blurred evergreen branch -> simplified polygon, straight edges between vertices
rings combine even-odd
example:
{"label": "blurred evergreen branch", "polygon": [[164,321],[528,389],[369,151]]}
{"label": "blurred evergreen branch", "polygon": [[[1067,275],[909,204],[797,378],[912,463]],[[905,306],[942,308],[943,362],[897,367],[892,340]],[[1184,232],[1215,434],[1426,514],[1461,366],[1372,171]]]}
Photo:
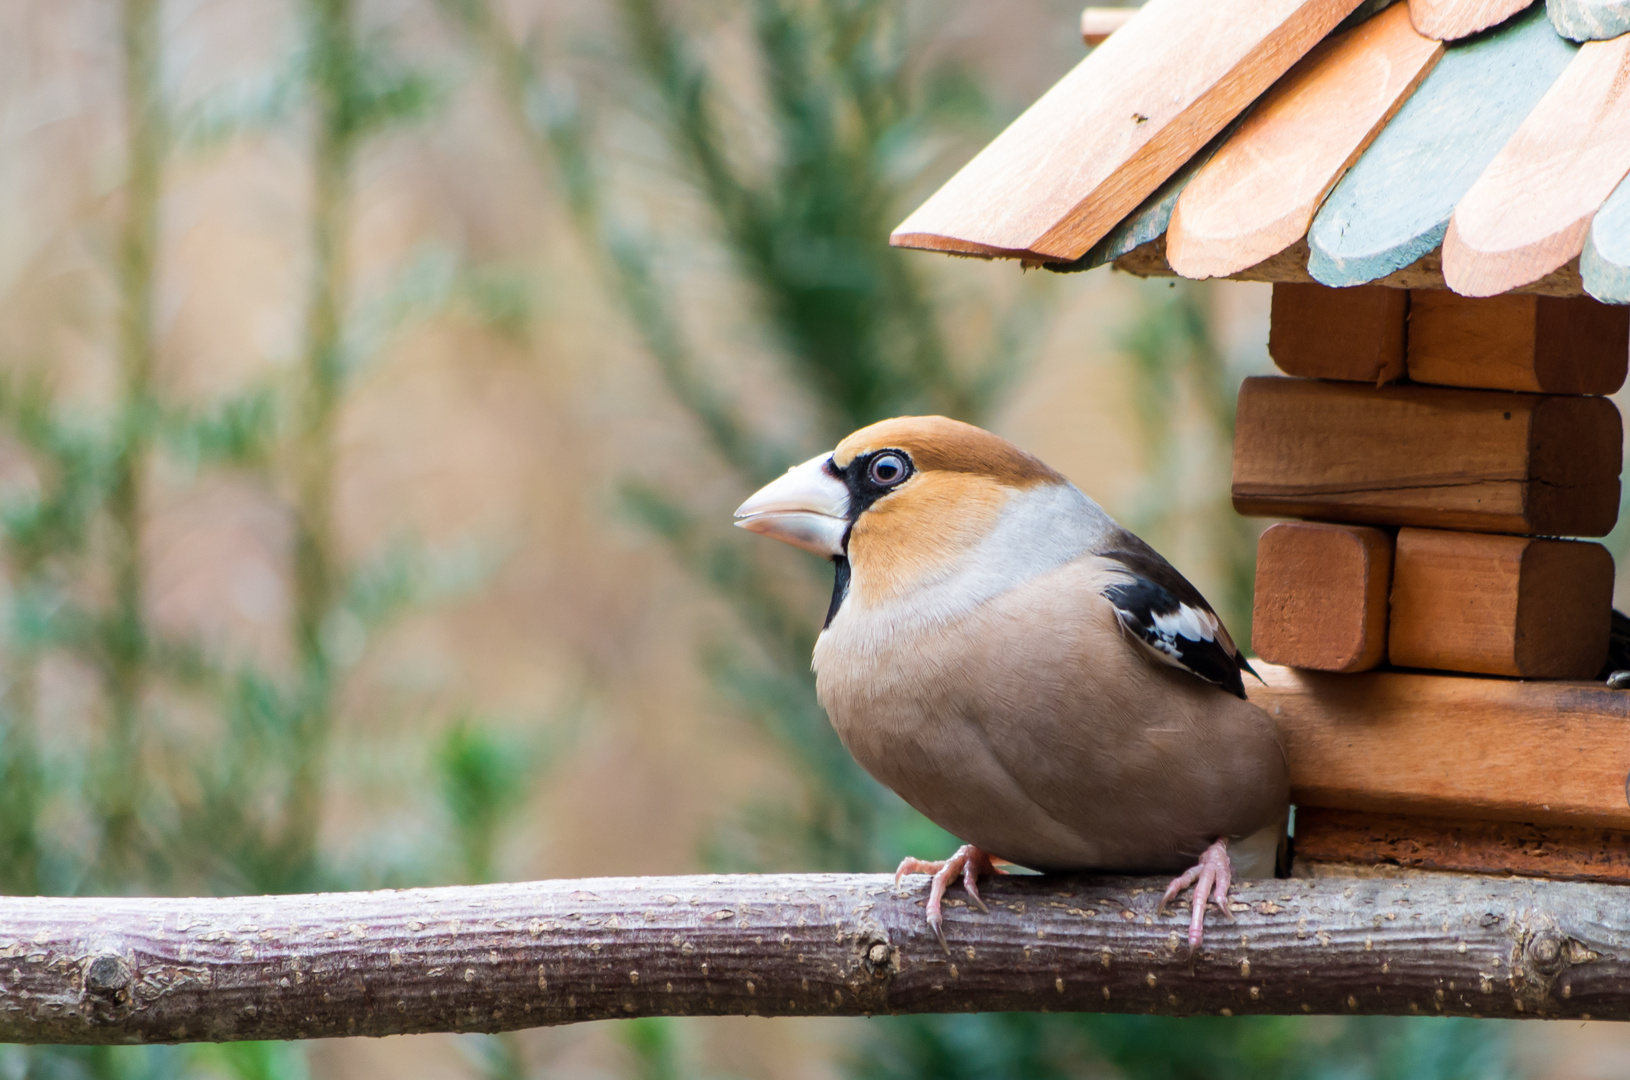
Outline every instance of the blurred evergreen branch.
{"label": "blurred evergreen branch", "polygon": [[528,749],[483,727],[466,717],[456,722],[444,736],[436,754],[442,799],[451,817],[462,871],[458,880],[468,883],[484,883],[498,880],[495,854],[501,828],[512,817],[527,793],[533,767]]}
{"label": "blurred evergreen branch", "polygon": [[[109,337],[117,374],[113,403],[103,410],[71,411],[52,372],[0,371],[0,428],[26,463],[28,478],[0,492],[0,543],[5,551],[0,637],[0,890],[9,892],[296,891],[350,880],[322,851],[320,828],[333,771],[331,739],[343,677],[379,631],[406,611],[475,588],[490,574],[494,553],[473,544],[435,553],[401,538],[355,564],[341,557],[333,526],[337,415],[365,365],[413,320],[459,311],[502,333],[521,336],[531,315],[525,283],[499,268],[472,266],[429,247],[404,265],[381,294],[354,301],[348,257],[355,162],[368,139],[433,112],[446,97],[439,82],[397,58],[386,37],[359,32],[351,0],[299,0],[303,40],[292,62],[251,91],[178,111],[165,96],[161,0],[124,0],[121,10],[126,167],[111,270],[118,306]],[[311,108],[311,271],[301,360],[295,378],[254,381],[205,407],[171,398],[161,385],[155,302],[165,164],[177,146],[194,149],[285,120]],[[220,644],[159,631],[151,618],[145,569],[148,480],[161,456],[185,485],[207,469],[237,469],[269,494],[288,495],[293,522],[293,673],[234,657]],[[496,840],[542,762],[465,720],[426,769],[446,768],[446,797],[457,803],[446,876],[496,876]],[[243,1042],[209,1048],[0,1048],[0,1076],[23,1078],[235,1076],[251,1080],[304,1080],[308,1073],[303,1046]],[[99,729],[78,744],[40,739],[39,669],[61,659],[90,674],[99,692],[93,708]],[[202,738],[168,716],[171,710],[199,710],[212,726]],[[443,877],[443,869],[415,863],[420,875]]]}
{"label": "blurred evergreen branch", "polygon": [[472,1071],[486,1080],[528,1080],[533,1075],[527,1066],[518,1041],[511,1032],[496,1035],[474,1034],[463,1036],[460,1041],[460,1048]]}
{"label": "blurred evergreen branch", "polygon": [[[1017,371],[1044,312],[1033,289],[998,317],[989,350],[949,348],[946,311],[918,261],[885,245],[913,174],[904,168],[939,121],[969,113],[975,85],[949,66],[915,71],[902,4],[867,0],[820,4],[775,0],[743,2],[775,140],[768,163],[757,171],[742,164],[714,75],[698,58],[703,30],[686,28],[655,0],[622,0],[617,7],[625,50],[676,172],[691,183],[710,216],[716,238],[778,344],[777,359],[815,407],[829,444],[854,427],[894,414],[934,409],[975,420]],[[725,509],[685,506],[649,482],[625,483],[624,504],[637,521],[668,542],[684,566],[731,605],[759,648],[756,656],[722,644],[708,651],[715,680],[804,777],[802,798],[776,811],[762,806],[748,816],[762,840],[792,845],[805,868],[871,868],[891,861],[900,829],[920,830],[913,813],[854,766],[816,704],[808,660],[819,618],[811,601],[822,589],[810,581],[784,582],[786,562],[747,548],[725,528]],[[801,456],[747,417],[700,360],[675,309],[676,287],[659,273],[663,253],[651,231],[631,228],[607,196],[611,171],[577,87],[560,63],[545,67],[538,42],[523,41],[506,26],[489,0],[439,0],[440,8],[496,73],[499,88],[539,164],[557,183],[586,250],[680,403],[705,433],[720,462],[749,490]]]}
{"label": "blurred evergreen branch", "polygon": [[[505,737],[467,716],[456,721],[436,747],[434,763],[440,784],[441,802],[452,824],[454,855],[459,871],[457,880],[467,883],[499,881],[496,852],[503,827],[512,820],[524,801],[532,776],[538,769],[538,750],[512,737]],[[466,1036],[461,1047],[474,1072],[486,1080],[526,1080],[531,1075],[516,1033]]]}
{"label": "blurred evergreen branch", "polygon": [[211,1071],[212,1065],[236,1080],[309,1080],[310,1070],[303,1049],[295,1044],[257,1041],[206,1045],[196,1048],[197,1064]]}
{"label": "blurred evergreen branch", "polygon": [[535,50],[517,39],[504,25],[489,0],[437,0],[440,8],[491,65],[503,98],[541,169],[557,180],[573,222],[583,239],[583,249],[623,308],[675,397],[695,418],[726,462],[737,468],[746,462],[782,461],[784,456],[755,442],[735,408],[701,370],[663,283],[658,280],[649,243],[617,220],[606,205],[604,175],[595,160],[588,127],[574,84],[563,76],[549,77],[535,56]]}
{"label": "blurred evergreen branch", "polygon": [[63,561],[82,554],[89,521],[106,490],[106,469],[100,446],[89,434],[60,423],[51,410],[49,394],[38,379],[0,378],[0,416],[26,452],[41,462],[35,485],[0,500],[0,528],[4,528],[11,573],[5,604],[5,687],[0,699],[0,857],[0,887],[33,893],[58,886],[79,872],[58,861],[52,874],[49,841],[43,830],[43,818],[58,782],[44,757],[37,731],[37,664],[41,651],[83,633],[84,621],[64,593]]}
{"label": "blurred evergreen branch", "polygon": [[749,834],[728,845],[713,843],[707,851],[713,865],[735,868],[761,867],[790,861],[805,868],[838,870],[887,863],[889,856],[880,822],[892,813],[898,818],[904,806],[854,764],[816,701],[810,661],[818,627],[811,614],[761,560],[742,553],[739,538],[706,525],[700,517],[651,485],[631,481],[621,489],[626,509],[652,533],[666,540],[684,567],[730,603],[760,655],[743,654],[734,644],[714,643],[702,657],[717,686],[805,777],[805,797],[795,803],[749,809]]}
{"label": "blurred evergreen branch", "polygon": [[[315,84],[344,89],[345,111],[339,118],[349,138],[361,138],[387,127],[428,117],[445,102],[447,88],[425,71],[402,64],[384,37],[352,37],[340,53],[320,35],[303,37],[301,44],[279,67],[240,78],[202,99],[177,109],[174,117],[175,141],[182,148],[197,152],[216,149],[242,136],[272,132],[288,124],[309,101],[309,91]],[[304,14],[317,27],[323,17],[313,3]],[[331,14],[344,14],[338,7]]]}
{"label": "blurred evergreen branch", "polygon": [[619,1035],[634,1057],[635,1067],[632,1071],[632,1080],[681,1080],[688,1075],[681,1065],[676,1036],[677,1023],[671,1018],[647,1017],[628,1021],[620,1026]]}
{"label": "blurred evergreen branch", "polygon": [[159,419],[157,434],[171,457],[189,472],[212,466],[233,466],[265,470],[270,464],[270,457],[276,441],[279,403],[274,387],[256,384],[203,410],[167,403],[167,413]]}
{"label": "blurred evergreen branch", "polygon": [[311,243],[314,261],[309,288],[306,328],[291,455],[294,529],[294,630],[299,677],[292,743],[297,749],[286,805],[287,818],[281,841],[284,862],[294,880],[315,880],[316,837],[323,804],[322,765],[332,717],[333,672],[322,632],[341,586],[332,519],[335,465],[334,423],[344,386],[345,367],[341,346],[349,290],[348,259],[352,173],[358,145],[377,119],[381,102],[404,90],[399,84],[381,92],[364,80],[365,58],[357,43],[351,0],[307,0],[305,7],[311,55],[309,77],[316,115],[312,163]]}
{"label": "blurred evergreen branch", "polygon": [[900,6],[866,0],[813,4],[781,0],[758,0],[746,5],[776,141],[770,165],[754,178],[733,163],[712,77],[661,0],[620,0],[625,39],[659,109],[661,132],[717,219],[723,244],[779,334],[790,368],[826,412],[830,429],[843,432],[892,414],[929,411],[970,418],[982,407],[965,376],[952,367],[938,312],[916,262],[885,246],[902,198],[887,155],[917,119]]}
{"label": "blurred evergreen branch", "polygon": [[468,312],[476,322],[516,341],[524,337],[532,315],[531,297],[526,282],[496,267],[470,267],[454,250],[424,243],[397,269],[383,289],[359,299],[346,323],[339,347],[343,380],[358,380],[372,360],[382,355],[388,343],[419,322],[454,312]]}
{"label": "blurred evergreen branch", "polygon": [[102,821],[102,845],[95,862],[114,883],[127,887],[132,881],[140,838],[137,820],[143,780],[141,711],[148,680],[142,561],[143,494],[149,461],[153,413],[154,291],[161,171],[169,134],[160,81],[160,0],[126,0],[123,13],[124,82],[129,155],[125,211],[117,259],[120,306],[118,340],[120,414],[113,421],[112,471],[106,506],[111,519],[109,565],[113,580],[111,608],[101,621],[97,651],[107,686],[108,728],[92,782]]}
{"label": "blurred evergreen branch", "polygon": [[854,1073],[865,1080],[965,1080],[1065,1080],[1113,1075],[1142,1080],[1502,1080],[1513,1075],[1506,1060],[1504,1040],[1489,1030],[1492,1022],[1450,1018],[1319,1017],[1173,1018],[1114,1015],[1043,1015],[993,1014],[974,1016],[885,1017],[874,1022],[890,1035],[868,1045],[866,1055],[854,1058]]}

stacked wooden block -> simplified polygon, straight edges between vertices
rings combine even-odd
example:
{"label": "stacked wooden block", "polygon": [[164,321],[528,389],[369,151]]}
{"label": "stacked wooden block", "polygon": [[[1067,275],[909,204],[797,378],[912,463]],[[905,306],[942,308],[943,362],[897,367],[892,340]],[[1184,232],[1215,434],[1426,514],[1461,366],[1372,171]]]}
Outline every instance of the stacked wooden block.
{"label": "stacked wooden block", "polygon": [[[1630,310],[1585,298],[1516,295],[1474,300],[1447,292],[1275,284],[1269,352],[1286,376],[1248,379],[1239,396],[1232,499],[1243,514],[1302,519],[1271,526],[1260,539],[1252,641],[1255,653],[1269,663],[1318,672],[1355,673],[1379,667],[1539,679],[1595,679],[1607,658],[1614,562],[1602,545],[1575,537],[1602,537],[1614,526],[1619,506],[1622,429],[1618,409],[1605,397],[1623,385],[1630,348]],[[1469,851],[1467,836],[1493,832],[1475,806],[1432,820],[1358,813],[1409,806],[1409,795],[1369,799],[1362,790],[1298,809],[1298,851],[1371,852],[1374,861],[1389,861],[1373,832],[1388,831],[1392,848]],[[1310,758],[1296,783],[1306,793],[1322,790]],[[1304,684],[1332,701],[1348,692],[1306,675]],[[1532,819],[1543,822],[1550,807],[1537,798]],[[1484,747],[1492,755],[1520,754],[1520,748]],[[1488,736],[1468,729],[1468,743]],[[1419,802],[1442,809],[1428,793]]]}
{"label": "stacked wooden block", "polygon": [[1471,300],[1448,292],[1279,284],[1274,287],[1269,353],[1288,376],[1248,379],[1240,394],[1232,497],[1240,513],[1308,519],[1269,528],[1260,543],[1252,646],[1265,661],[1324,671],[1357,672],[1380,665],[1533,678],[1591,678],[1606,660],[1613,579],[1613,561],[1601,544],[1553,537],[1600,537],[1613,528],[1619,505],[1622,429],[1617,407],[1605,397],[1623,384],[1630,347],[1630,310],[1587,299],[1519,295]]}

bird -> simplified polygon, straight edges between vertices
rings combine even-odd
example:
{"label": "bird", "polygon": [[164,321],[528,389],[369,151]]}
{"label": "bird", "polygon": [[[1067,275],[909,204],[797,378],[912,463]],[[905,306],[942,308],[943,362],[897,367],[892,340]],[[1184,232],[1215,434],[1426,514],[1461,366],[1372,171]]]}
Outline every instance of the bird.
{"label": "bird", "polygon": [[1191,956],[1203,944],[1205,915],[1212,903],[1225,915],[1236,870],[1229,848],[1270,860],[1283,843],[1289,800],[1288,760],[1274,720],[1246,697],[1243,675],[1256,675],[1205,598],[1170,563],[1057,471],[997,434],[943,416],[909,416],[875,422],[761,488],[735,511],[735,525],[825,557],[836,568],[831,602],[813,654],[817,696],[845,747],[869,774],[963,843],[947,860],[905,858],[894,876],[930,873],[927,924],[945,947],[943,899],[958,875],[972,902],[986,911],[977,883],[1006,863],[1044,873],[1172,873],[1159,912],[1192,886],[1188,939]]}

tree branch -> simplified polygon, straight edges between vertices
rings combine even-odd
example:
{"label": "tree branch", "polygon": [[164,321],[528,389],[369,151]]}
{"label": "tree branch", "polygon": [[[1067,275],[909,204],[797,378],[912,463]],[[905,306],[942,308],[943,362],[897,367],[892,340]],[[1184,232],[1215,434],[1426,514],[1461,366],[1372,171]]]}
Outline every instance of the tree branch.
{"label": "tree branch", "polygon": [[817,1015],[1022,1010],[1194,1013],[1342,1013],[1630,1018],[1630,891],[1621,886],[1423,873],[1405,877],[1245,882],[1236,889],[1230,921],[1210,915],[1207,942],[1192,962],[1181,943],[1185,913],[1154,914],[1162,882],[1142,879],[1008,877],[986,885],[989,914],[956,903],[948,913],[948,954],[923,923],[924,879],[911,877],[899,888],[882,875],[784,875],[575,880],[386,892],[222,899],[0,898],[0,1043],[115,1043],[308,1038],[438,1031],[494,1031],[616,1017],[690,1014]]}

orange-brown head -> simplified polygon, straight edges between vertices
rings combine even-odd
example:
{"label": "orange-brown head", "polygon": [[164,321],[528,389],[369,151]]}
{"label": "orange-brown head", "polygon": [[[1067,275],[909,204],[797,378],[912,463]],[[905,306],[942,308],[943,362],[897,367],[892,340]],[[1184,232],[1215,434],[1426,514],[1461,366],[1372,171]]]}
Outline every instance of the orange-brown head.
{"label": "orange-brown head", "polygon": [[749,498],[736,512],[737,524],[839,561],[838,603],[849,590],[864,604],[883,602],[902,594],[917,582],[945,570],[989,535],[1014,494],[1041,487],[1069,486],[1058,473],[1003,438],[971,425],[939,416],[893,418],[863,428],[844,439],[835,450],[796,467]]}

